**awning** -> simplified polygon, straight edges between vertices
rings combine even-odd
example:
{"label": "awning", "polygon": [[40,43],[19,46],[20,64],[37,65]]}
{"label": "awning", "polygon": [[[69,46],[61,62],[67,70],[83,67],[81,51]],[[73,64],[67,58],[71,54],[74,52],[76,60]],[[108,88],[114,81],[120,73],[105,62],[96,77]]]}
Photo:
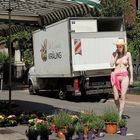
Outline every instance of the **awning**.
{"label": "awning", "polygon": [[[42,27],[53,23],[66,18],[69,17],[79,17],[89,15],[91,11],[91,8],[85,3],[78,3],[73,1],[61,0],[11,0],[11,10],[12,8],[11,17],[11,22],[12,26],[11,30],[16,31],[14,32],[20,31],[20,30],[25,28],[25,26],[35,26]],[[5,35],[8,33],[4,30],[6,30],[6,25],[4,25],[9,23],[8,9],[9,9],[9,0],[0,0],[0,35]]]}
{"label": "awning", "polygon": [[98,0],[72,0],[70,1],[74,1],[79,3],[88,5],[89,7],[98,9],[100,12],[101,8],[100,1]]}

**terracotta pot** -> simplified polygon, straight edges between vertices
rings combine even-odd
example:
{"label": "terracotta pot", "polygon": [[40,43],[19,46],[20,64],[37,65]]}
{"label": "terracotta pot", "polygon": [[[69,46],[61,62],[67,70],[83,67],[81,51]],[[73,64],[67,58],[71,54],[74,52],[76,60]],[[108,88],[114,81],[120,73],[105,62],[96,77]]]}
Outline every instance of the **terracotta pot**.
{"label": "terracotta pot", "polygon": [[67,134],[67,127],[65,125],[63,128],[62,126],[59,130],[65,135]]}
{"label": "terracotta pot", "polygon": [[120,135],[125,136],[126,136],[127,132],[127,127],[122,127],[124,128],[120,128]]}
{"label": "terracotta pot", "polygon": [[111,134],[115,134],[117,132],[117,128],[118,126],[116,122],[105,122],[105,129],[106,133]]}
{"label": "terracotta pot", "polygon": [[89,126],[85,125],[83,131],[85,136],[86,135],[88,134],[88,127]]}
{"label": "terracotta pot", "polygon": [[66,139],[65,138],[65,136],[62,131],[59,130],[57,133],[57,137],[58,137],[62,140]]}

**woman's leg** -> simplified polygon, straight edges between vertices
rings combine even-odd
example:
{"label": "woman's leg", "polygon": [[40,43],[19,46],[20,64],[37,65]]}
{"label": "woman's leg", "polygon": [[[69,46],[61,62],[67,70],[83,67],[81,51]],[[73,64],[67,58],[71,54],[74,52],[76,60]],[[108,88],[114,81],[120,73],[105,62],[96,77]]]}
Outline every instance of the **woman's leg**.
{"label": "woman's leg", "polygon": [[113,87],[114,99],[114,101],[118,110],[119,111],[120,111],[120,107],[119,94],[117,89],[114,85]]}
{"label": "woman's leg", "polygon": [[126,96],[126,93],[128,88],[129,82],[129,80],[128,75],[127,77],[123,77],[121,84],[121,92],[120,105],[120,113],[119,111],[120,118],[122,116],[124,108]]}

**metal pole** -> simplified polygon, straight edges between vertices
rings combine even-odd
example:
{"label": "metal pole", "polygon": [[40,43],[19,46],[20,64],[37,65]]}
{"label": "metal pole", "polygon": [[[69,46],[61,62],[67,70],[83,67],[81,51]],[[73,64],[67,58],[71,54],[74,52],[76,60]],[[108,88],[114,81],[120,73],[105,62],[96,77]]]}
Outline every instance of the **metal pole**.
{"label": "metal pole", "polygon": [[8,11],[9,17],[9,112],[11,112],[11,11],[12,13],[11,4],[11,0],[9,0],[9,7]]}

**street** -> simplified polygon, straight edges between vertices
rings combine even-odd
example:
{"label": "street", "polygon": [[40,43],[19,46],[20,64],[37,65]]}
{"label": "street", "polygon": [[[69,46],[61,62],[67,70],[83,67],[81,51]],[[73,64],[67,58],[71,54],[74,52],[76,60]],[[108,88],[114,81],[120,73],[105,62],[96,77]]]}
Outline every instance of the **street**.
{"label": "street", "polygon": [[[95,100],[93,95],[88,97],[89,98],[83,99],[79,98],[71,100],[61,100],[56,98],[52,96],[34,95],[29,95],[28,90],[13,90],[12,93],[12,103],[16,105],[16,106],[11,109],[15,110],[14,109],[22,111],[38,111],[45,112],[49,115],[53,114],[57,111],[64,110],[74,111],[78,112],[83,111],[93,111],[97,113],[98,114],[102,114],[102,113],[105,109],[112,108],[116,108],[112,99],[107,100],[107,102],[103,103]],[[140,102],[140,96],[138,95],[127,95],[127,99],[124,114],[128,115],[130,117],[128,120],[128,135],[126,136],[120,136],[119,134],[111,135],[105,134],[104,140],[109,140],[107,139],[116,140],[120,139],[127,140],[140,140],[140,136],[139,132],[140,124],[139,120],[140,112],[140,105],[139,100]],[[0,128],[0,140],[11,140],[9,139],[18,140],[26,140],[25,131],[27,128],[27,126],[22,126],[18,125],[20,126],[14,127]],[[9,99],[9,95],[7,90],[5,90],[0,93],[0,97],[1,101]],[[137,97],[137,101],[134,101],[133,97]],[[131,98],[133,99],[131,102]]]}

